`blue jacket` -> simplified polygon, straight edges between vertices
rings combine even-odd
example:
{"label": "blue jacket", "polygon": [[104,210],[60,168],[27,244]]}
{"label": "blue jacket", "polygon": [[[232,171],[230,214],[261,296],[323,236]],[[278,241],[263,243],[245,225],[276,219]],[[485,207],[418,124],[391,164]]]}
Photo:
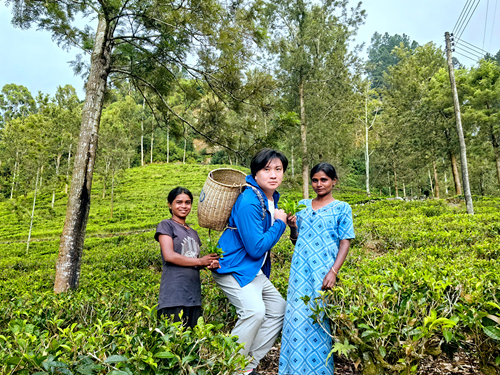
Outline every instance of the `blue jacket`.
{"label": "blue jacket", "polygon": [[[286,228],[286,223],[278,219],[271,225],[272,219],[269,211],[267,198],[252,176],[248,175],[245,179],[247,183],[255,187],[260,191],[266,206],[265,219],[262,218],[263,210],[259,199],[255,192],[250,187],[246,187],[244,191],[240,194],[232,209],[227,227],[219,239],[218,246],[224,252],[223,258],[219,260],[221,268],[215,271],[220,274],[232,274],[241,287],[251,283],[261,268],[264,274],[269,278],[271,269],[270,250],[278,241]],[[279,193],[275,192],[273,196],[275,209],[279,199]],[[265,264],[263,265],[265,254],[268,253]]]}

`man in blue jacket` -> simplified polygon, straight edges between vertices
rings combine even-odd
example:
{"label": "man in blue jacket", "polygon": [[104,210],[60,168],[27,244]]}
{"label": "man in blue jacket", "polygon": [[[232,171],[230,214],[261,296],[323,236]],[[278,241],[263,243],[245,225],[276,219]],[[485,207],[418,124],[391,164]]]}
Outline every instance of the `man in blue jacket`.
{"label": "man in blue jacket", "polygon": [[269,280],[271,268],[271,249],[278,241],[286,228],[287,215],[284,211],[277,208],[279,193],[275,190],[280,186],[289,161],[281,152],[266,148],[255,155],[251,162],[251,174],[245,178],[248,185],[238,198],[232,210],[227,227],[219,240],[218,246],[224,251],[224,257],[219,260],[220,269],[214,271],[213,276],[215,281],[235,307],[239,318],[232,332],[239,337],[238,342],[246,344],[241,353],[251,356],[252,360],[242,374],[258,375],[255,368],[272,347],[282,327],[286,303],[279,292]]}

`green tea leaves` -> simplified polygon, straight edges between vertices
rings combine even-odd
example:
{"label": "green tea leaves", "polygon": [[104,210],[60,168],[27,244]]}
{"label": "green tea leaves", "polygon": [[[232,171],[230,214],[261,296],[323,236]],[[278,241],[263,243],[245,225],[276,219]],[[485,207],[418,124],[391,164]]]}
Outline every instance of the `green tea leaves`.
{"label": "green tea leaves", "polygon": [[298,204],[298,201],[285,199],[282,199],[279,204],[280,208],[284,210],[288,215],[294,215],[298,212],[306,208],[307,207],[303,204]]}

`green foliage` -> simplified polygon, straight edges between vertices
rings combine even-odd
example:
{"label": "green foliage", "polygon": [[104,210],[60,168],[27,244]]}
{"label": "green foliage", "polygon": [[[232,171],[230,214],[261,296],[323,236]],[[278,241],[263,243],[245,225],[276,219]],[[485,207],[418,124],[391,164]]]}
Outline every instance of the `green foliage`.
{"label": "green foliage", "polygon": [[464,210],[444,201],[410,202],[385,201],[354,207],[355,225],[357,237],[353,242],[353,248],[341,272],[340,283],[318,301],[309,301],[314,317],[324,313],[331,319],[337,342],[356,346],[349,353],[350,358],[361,361],[366,368],[385,373],[409,373],[418,367],[419,361],[429,355],[437,355],[443,351],[451,352],[460,346],[470,351],[470,341],[478,348],[474,351],[483,366],[494,366],[500,343],[496,334],[499,328],[500,310],[497,302],[500,297],[500,279],[497,270],[499,266],[500,228],[497,224],[499,200],[486,199],[476,203],[477,215],[472,217],[465,214]]}
{"label": "green foliage", "polygon": [[[196,215],[197,199],[211,166],[156,164],[124,171],[116,193],[114,218],[109,219],[109,198],[102,199],[98,177],[92,196],[93,203],[84,250],[79,291],[58,295],[53,294],[54,271],[66,202],[65,194],[57,194],[53,211],[49,211],[51,200],[50,194],[42,194],[39,199],[29,258],[25,254],[28,223],[26,218],[17,219],[32,198],[0,202],[0,367],[0,372],[91,373],[187,373],[198,366],[210,373],[229,373],[242,365],[241,358],[234,354],[238,347],[228,333],[237,318],[234,310],[207,270],[201,270],[204,325],[193,331],[168,322],[157,322],[155,309],[162,267],[159,247],[153,236],[157,223],[168,216],[166,196],[171,188],[180,185],[188,187],[195,195],[193,211],[187,220],[199,233],[203,244],[208,243],[208,230],[197,225]],[[412,372],[423,358],[443,352],[451,353],[459,348],[478,357],[482,365],[498,369],[500,298],[499,258],[500,254],[500,200],[493,198],[475,197],[475,216],[467,215],[460,199],[405,202],[368,199],[362,191],[344,187],[334,191],[335,198],[352,203],[356,235],[334,291],[325,293],[321,301],[309,301],[312,316],[327,315],[331,320],[333,334],[332,355],[341,355],[360,362],[363,368],[386,373]],[[285,234],[272,251],[272,283],[286,297],[293,247]],[[300,196],[300,191],[281,188],[282,198],[292,202]]]}
{"label": "green foliage", "polygon": [[285,198],[279,202],[280,204],[280,208],[284,210],[287,214],[291,215],[295,215],[295,214],[303,209],[307,207],[303,204],[298,205],[298,201],[294,200],[289,200]]}
{"label": "green foliage", "polygon": [[[203,323],[193,330],[187,330],[176,324],[156,321],[156,306],[161,270],[161,259],[158,245],[153,236],[155,225],[167,215],[166,195],[173,186],[186,185],[197,197],[211,167],[190,165],[154,165],[126,171],[122,176],[122,182],[115,198],[115,218],[109,219],[108,199],[100,199],[100,185],[95,186],[92,211],[85,245],[80,289],[76,292],[58,295],[52,293],[55,264],[66,203],[66,198],[62,194],[56,201],[53,215],[49,217],[50,196],[42,195],[31,246],[29,259],[25,254],[25,243],[12,238],[26,238],[27,232],[26,222],[10,222],[12,205],[8,202],[0,203],[0,217],[2,232],[0,236],[0,316],[0,373],[20,372],[75,373],[93,374],[102,372],[188,374],[191,370],[201,374],[232,374],[244,365],[244,358],[236,354],[239,346],[228,334],[227,323],[235,320],[236,314],[230,309],[226,298],[215,286],[208,271],[202,271],[205,318],[213,323]],[[189,220],[206,241],[207,231],[196,225],[196,199],[195,206]]]}
{"label": "green foliage", "polygon": [[27,116],[30,114],[35,112],[36,108],[36,104],[29,90],[25,86],[13,84],[4,85],[0,94],[0,126],[13,119]]}
{"label": "green foliage", "polygon": [[217,245],[217,241],[212,240],[211,238],[207,238],[206,242],[207,244],[206,246],[202,248],[200,255],[216,254],[220,256],[220,258],[223,258],[224,251],[220,248]]}
{"label": "green foliage", "polygon": [[395,65],[400,61],[400,57],[393,53],[394,48],[399,47],[404,47],[413,50],[419,45],[416,41],[411,41],[411,38],[407,34],[400,35],[396,34],[391,36],[386,32],[383,36],[379,32],[375,32],[372,37],[370,46],[368,48],[368,53],[367,72],[369,77],[372,82],[372,87],[379,88],[384,86],[387,84],[384,79],[384,73],[386,73],[389,66]]}

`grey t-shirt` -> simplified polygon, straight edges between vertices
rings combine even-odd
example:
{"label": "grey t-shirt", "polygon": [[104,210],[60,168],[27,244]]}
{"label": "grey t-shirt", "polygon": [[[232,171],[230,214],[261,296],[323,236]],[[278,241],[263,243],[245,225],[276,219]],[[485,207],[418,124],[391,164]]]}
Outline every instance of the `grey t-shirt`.
{"label": "grey t-shirt", "polygon": [[[189,267],[179,266],[169,262],[166,262],[162,254],[163,266],[159,294],[158,309],[169,307],[185,306],[189,307],[202,305],[201,298],[201,283],[198,267]],[[173,239],[174,251],[179,254],[193,258],[197,258],[200,252],[200,248],[201,242],[197,232],[193,229],[185,227],[169,219],[160,222],[157,227],[155,238],[159,242],[159,235],[168,235]]]}

